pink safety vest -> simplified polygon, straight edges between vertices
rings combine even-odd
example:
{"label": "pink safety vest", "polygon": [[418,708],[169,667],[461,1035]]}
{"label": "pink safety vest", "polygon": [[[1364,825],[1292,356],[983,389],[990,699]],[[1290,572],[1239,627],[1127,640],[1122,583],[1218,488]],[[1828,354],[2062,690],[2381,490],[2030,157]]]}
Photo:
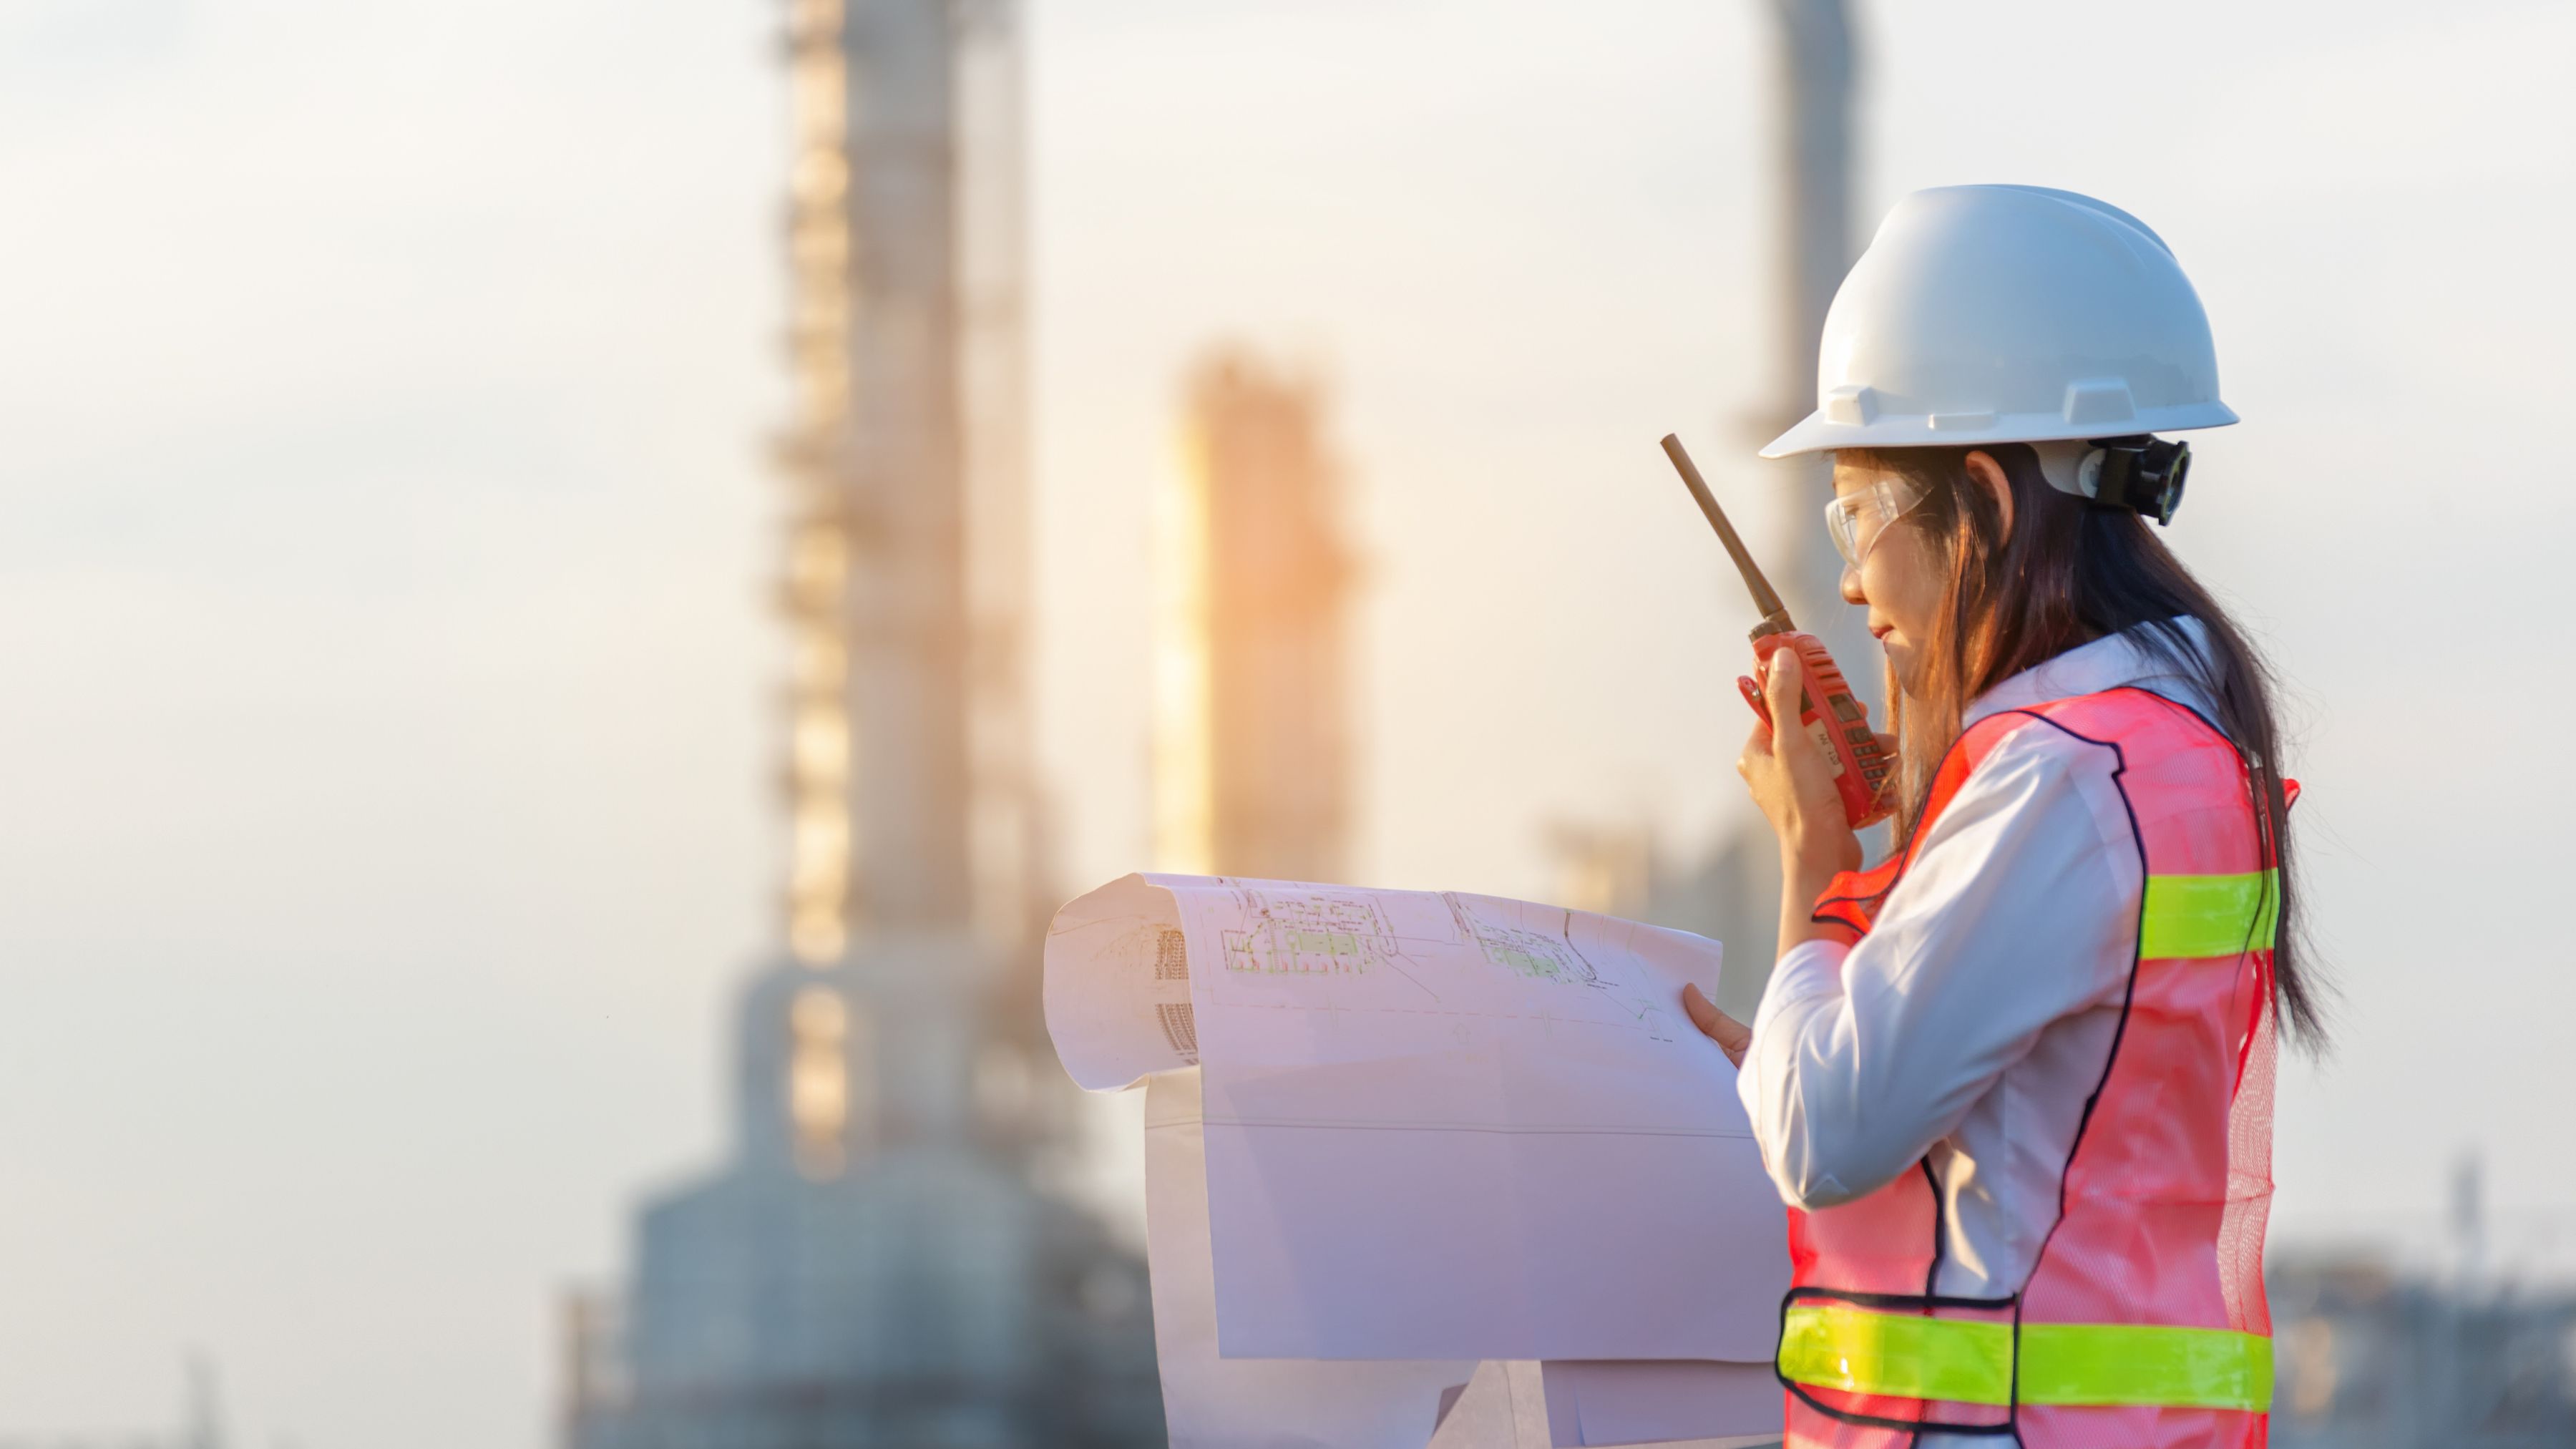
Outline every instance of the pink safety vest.
{"label": "pink safety vest", "polygon": [[1784,1303],[1778,1370],[1788,1390],[1788,1444],[1898,1449],[1925,1432],[2010,1436],[2029,1449],[2047,1446],[2259,1446],[2265,1443],[2271,1387],[2270,1327],[2262,1280],[2274,1071],[2271,953],[2278,889],[2274,858],[2258,826],[2248,769],[2228,739],[2193,711],[2141,689],[2123,688],[1994,715],[1969,728],[1940,765],[1924,816],[1905,852],[1873,872],[1838,875],[1814,913],[1865,932],[1928,828],[1995,745],[2022,729],[2056,730],[2103,752],[2130,816],[2144,877],[2136,956],[2117,1033],[2062,1172],[2060,1214],[2017,1292],[1993,1299],[1937,1296],[1944,1241],[1940,1196],[1929,1159],[1868,1196],[1834,1209],[1789,1212],[1793,1286]]}

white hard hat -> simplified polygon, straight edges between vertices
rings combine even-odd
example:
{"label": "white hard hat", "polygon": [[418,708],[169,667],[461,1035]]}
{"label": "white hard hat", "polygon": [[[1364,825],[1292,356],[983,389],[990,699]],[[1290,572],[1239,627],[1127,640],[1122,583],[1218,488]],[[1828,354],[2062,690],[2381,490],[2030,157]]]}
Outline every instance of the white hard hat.
{"label": "white hard hat", "polygon": [[[1834,449],[2094,439],[2228,425],[2239,419],[2219,398],[2214,349],[2205,311],[2171,252],[2154,232],[2124,211],[2073,193],[2033,187],[1986,185],[1924,189],[1899,200],[1836,293],[1821,334],[1817,410],[1760,451],[1767,459]],[[2075,461],[2043,448],[2054,473]]]}

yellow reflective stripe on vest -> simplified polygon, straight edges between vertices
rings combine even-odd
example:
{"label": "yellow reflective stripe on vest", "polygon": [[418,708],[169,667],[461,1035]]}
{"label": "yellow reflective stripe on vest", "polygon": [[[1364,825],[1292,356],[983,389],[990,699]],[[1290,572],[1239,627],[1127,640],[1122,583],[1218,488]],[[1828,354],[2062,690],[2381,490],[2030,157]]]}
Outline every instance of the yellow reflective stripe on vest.
{"label": "yellow reflective stripe on vest", "polygon": [[2274,944],[2279,894],[2276,870],[2227,875],[2151,875],[2146,882],[2140,953],[2146,959],[2234,956],[2247,950],[2270,949]]}
{"label": "yellow reflective stripe on vest", "polygon": [[2021,1402],[2060,1405],[2154,1405],[2266,1411],[2273,1395],[2272,1341],[2266,1336],[2230,1330],[2168,1326],[2049,1324],[2023,1324]]}
{"label": "yellow reflective stripe on vest", "polygon": [[1787,1311],[1778,1357],[1779,1372],[1794,1381],[1846,1391],[1997,1405],[2010,1402],[2013,1356],[2010,1324],[2001,1322],[1942,1319],[1831,1305],[1792,1305]]}
{"label": "yellow reflective stripe on vest", "polygon": [[2018,1386],[2014,1382],[2013,1329],[2009,1323],[1881,1312],[1843,1305],[1808,1305],[1788,1308],[1778,1362],[1780,1373],[1795,1382],[1847,1392],[1997,1406],[2013,1403],[2102,1406],[2137,1405],[2266,1411],[2272,1395],[2272,1345],[2267,1337],[2229,1330],[2146,1325],[2024,1324]]}

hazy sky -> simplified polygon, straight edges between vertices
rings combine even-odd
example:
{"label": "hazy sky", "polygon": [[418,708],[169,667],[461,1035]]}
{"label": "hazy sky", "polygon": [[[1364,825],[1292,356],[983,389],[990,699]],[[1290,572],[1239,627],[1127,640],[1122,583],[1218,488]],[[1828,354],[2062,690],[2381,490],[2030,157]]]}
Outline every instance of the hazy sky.
{"label": "hazy sky", "polygon": [[[769,940],[768,695],[778,654],[762,609],[775,490],[758,448],[782,410],[775,239],[783,118],[767,5],[556,0],[0,0],[0,1300],[0,1435],[165,1424],[190,1344],[220,1361],[236,1427],[253,1449],[532,1449],[546,1438],[554,1293],[616,1271],[633,1196],[714,1152],[726,993]],[[1145,499],[1168,458],[1179,369],[1220,335],[1306,358],[1333,376],[1367,544],[1365,875],[1387,883],[1543,893],[1548,819],[1647,816],[1685,853],[1735,819],[1742,604],[1652,445],[1674,427],[1724,461],[1766,370],[1766,32],[1759,5],[1033,0],[1042,713],[1068,892],[1133,867],[1144,855]],[[2263,632],[2292,686],[2315,925],[2345,993],[2338,1058],[2283,1084],[2281,1234],[2414,1230],[2433,1216],[2452,1157],[2480,1146],[2499,1208],[2576,1225],[2576,1171],[2563,1150],[2574,976],[2554,922],[2570,788],[2547,737],[2575,704],[2556,618],[2575,508],[2545,438],[2576,392],[2571,90],[2576,10],[2538,3],[2094,6],[1872,3],[1863,214],[1922,184],[2015,179],[2098,193],[2160,229],[2202,288],[2241,427],[2208,436],[2174,542]],[[1710,468],[1762,527],[1788,514],[1749,464]]]}

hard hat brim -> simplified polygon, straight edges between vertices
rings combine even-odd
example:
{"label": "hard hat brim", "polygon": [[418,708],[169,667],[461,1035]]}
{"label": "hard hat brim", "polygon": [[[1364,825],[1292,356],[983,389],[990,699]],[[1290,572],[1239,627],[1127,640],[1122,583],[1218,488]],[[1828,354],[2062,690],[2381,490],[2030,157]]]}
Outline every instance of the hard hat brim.
{"label": "hard hat brim", "polygon": [[1851,448],[1970,447],[1984,444],[2078,440],[2140,434],[2158,434],[2233,425],[2239,416],[2223,403],[2213,401],[2172,407],[2140,409],[2121,419],[2091,419],[2071,424],[2060,413],[1879,415],[1866,422],[1834,421],[1820,408],[1761,448],[1758,457],[1772,459]]}

